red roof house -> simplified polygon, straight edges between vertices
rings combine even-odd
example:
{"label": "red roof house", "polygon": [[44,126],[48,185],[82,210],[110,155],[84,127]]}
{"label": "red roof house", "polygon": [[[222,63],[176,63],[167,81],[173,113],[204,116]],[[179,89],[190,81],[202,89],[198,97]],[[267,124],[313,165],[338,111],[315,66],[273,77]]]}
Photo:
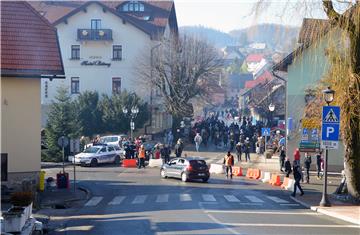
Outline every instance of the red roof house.
{"label": "red roof house", "polygon": [[249,54],[246,58],[246,62],[251,63],[257,63],[262,62],[260,61],[264,58],[262,54]]}
{"label": "red roof house", "polygon": [[271,81],[273,78],[270,72],[266,70],[267,71],[264,71],[261,75],[257,77],[257,79],[250,81],[245,82],[245,88],[252,88],[261,83],[264,83],[268,81]]}

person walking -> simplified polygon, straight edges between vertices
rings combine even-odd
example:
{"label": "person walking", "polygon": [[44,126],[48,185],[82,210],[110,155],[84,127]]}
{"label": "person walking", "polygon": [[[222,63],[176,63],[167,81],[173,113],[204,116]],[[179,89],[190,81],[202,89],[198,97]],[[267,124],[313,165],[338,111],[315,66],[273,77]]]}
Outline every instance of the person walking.
{"label": "person walking", "polygon": [[250,163],[250,146],[251,148],[250,143],[249,137],[247,137],[244,144],[244,150],[246,163],[248,160]]}
{"label": "person walking", "polygon": [[171,148],[167,145],[166,145],[162,148],[161,152],[162,158],[163,158],[165,163],[168,163],[170,160]]}
{"label": "person walking", "polygon": [[296,161],[300,168],[300,159],[301,157],[299,149],[297,148],[294,152],[294,161]]}
{"label": "person walking", "polygon": [[283,172],[284,170],[283,171],[286,155],[285,150],[285,146],[281,146],[280,155],[279,154],[280,167],[280,171]]}
{"label": "person walking", "polygon": [[290,173],[292,172],[291,165],[290,161],[288,157],[286,157],[284,165],[284,172],[286,173],[286,177],[289,177]]}
{"label": "person walking", "polygon": [[236,147],[237,157],[238,162],[241,162],[242,148],[242,144],[239,142],[237,143],[235,149]]}
{"label": "person walking", "polygon": [[175,154],[177,158],[181,157],[182,152],[183,150],[183,146],[180,139],[176,142],[178,143],[175,145]]}
{"label": "person walking", "polygon": [[309,183],[310,179],[310,169],[312,160],[311,159],[311,155],[310,155],[307,153],[305,153],[305,157],[304,164],[306,172],[306,183],[310,184]]}
{"label": "person walking", "polygon": [[196,137],[195,135],[194,140],[197,153],[198,151],[199,153],[199,148],[202,141],[202,138],[199,133],[196,133]]}
{"label": "person walking", "polygon": [[294,188],[294,190],[291,196],[295,197],[297,188],[299,188],[300,192],[301,192],[300,196],[304,195],[304,192],[302,188],[301,189],[300,181],[302,178],[302,174],[300,166],[296,160],[294,160],[293,165],[293,173],[295,181]]}
{"label": "person walking", "polygon": [[141,145],[139,149],[138,158],[139,163],[138,164],[138,169],[142,168],[141,167],[145,168],[145,159],[146,151],[144,145]]}
{"label": "person walking", "polygon": [[230,150],[224,157],[223,163],[225,167],[226,174],[226,178],[228,178],[229,176],[229,172],[230,170],[230,178],[232,179],[233,174],[232,173],[232,167],[234,164],[234,158],[232,154],[231,156]]}
{"label": "person walking", "polygon": [[322,178],[322,166],[321,168],[322,159],[321,152],[318,152],[316,156],[316,160],[317,172],[317,177],[318,179]]}

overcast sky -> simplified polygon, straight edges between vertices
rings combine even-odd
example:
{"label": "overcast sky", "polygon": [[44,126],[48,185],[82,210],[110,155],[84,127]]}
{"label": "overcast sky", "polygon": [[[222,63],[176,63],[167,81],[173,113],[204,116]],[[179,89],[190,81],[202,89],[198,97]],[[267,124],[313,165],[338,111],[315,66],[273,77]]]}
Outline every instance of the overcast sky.
{"label": "overcast sky", "polygon": [[[325,16],[321,7],[321,1],[318,0],[306,1],[306,5],[298,3],[305,0],[278,0],[268,1],[261,6],[266,9],[254,11],[255,0],[174,0],[176,9],[178,24],[179,26],[200,25],[217,29],[226,32],[236,29],[247,27],[254,24],[267,22],[268,23],[277,23],[289,25],[300,26],[303,18],[305,17],[318,18],[324,18]],[[254,12],[261,12],[261,16],[255,16]]]}

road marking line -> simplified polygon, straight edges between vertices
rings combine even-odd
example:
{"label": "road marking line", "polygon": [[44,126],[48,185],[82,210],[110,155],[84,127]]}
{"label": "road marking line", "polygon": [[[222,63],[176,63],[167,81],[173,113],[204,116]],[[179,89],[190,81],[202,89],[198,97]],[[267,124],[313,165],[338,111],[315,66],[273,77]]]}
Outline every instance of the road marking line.
{"label": "road marking line", "polygon": [[264,214],[289,215],[321,215],[320,213],[308,212],[285,212],[267,211],[244,211],[238,210],[240,211],[226,210],[207,210],[204,212],[209,213],[218,213],[237,214]]}
{"label": "road marking line", "polygon": [[246,198],[252,202],[259,203],[263,203],[264,201],[260,199],[255,196],[251,196],[249,195],[244,197]]}
{"label": "road marking line", "polygon": [[180,201],[192,201],[192,199],[190,194],[180,194]]}
{"label": "road marking line", "polygon": [[224,195],[225,199],[230,202],[240,202],[240,200],[233,195]]}
{"label": "road marking line", "polygon": [[299,204],[292,203],[294,204],[291,203],[289,204],[279,204],[282,206],[302,206]]}
{"label": "road marking line", "polygon": [[267,196],[267,198],[277,203],[289,203],[289,201],[287,201],[275,196]]}
{"label": "road marking line", "polygon": [[147,197],[147,195],[140,195],[136,196],[132,202],[132,204],[143,204],[145,201]]}
{"label": "road marking line", "polygon": [[158,195],[156,201],[157,203],[161,203],[168,202],[169,198],[169,194],[161,194],[163,195]]}
{"label": "road marking line", "polygon": [[112,201],[107,204],[112,205],[118,205],[122,203],[122,201],[127,197],[123,196],[116,196]]}
{"label": "road marking line", "polygon": [[84,205],[87,206],[95,206],[104,198],[102,197],[93,197]]}
{"label": "road marking line", "polygon": [[337,225],[319,224],[292,224],[294,223],[288,224],[271,224],[253,223],[223,223],[224,225],[233,226],[242,226],[261,227],[300,227],[317,228],[315,227],[322,228],[360,228],[360,226],[358,225]]}
{"label": "road marking line", "polygon": [[202,197],[204,201],[211,202],[216,202],[216,200],[214,196],[210,194],[203,194]]}
{"label": "road marking line", "polygon": [[255,205],[260,206],[264,204],[261,203],[249,203],[251,202],[245,203],[241,203],[241,202],[238,204],[243,205]]}

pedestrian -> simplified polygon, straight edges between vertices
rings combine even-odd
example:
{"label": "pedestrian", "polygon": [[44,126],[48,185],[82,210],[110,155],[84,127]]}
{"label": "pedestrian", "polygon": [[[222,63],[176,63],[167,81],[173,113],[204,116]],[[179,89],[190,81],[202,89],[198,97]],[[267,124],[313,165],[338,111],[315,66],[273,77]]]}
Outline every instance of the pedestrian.
{"label": "pedestrian", "polygon": [[300,166],[296,160],[294,160],[293,165],[293,173],[295,182],[294,186],[294,190],[292,194],[293,197],[295,197],[297,188],[299,188],[300,192],[301,192],[300,196],[304,195],[304,192],[302,188],[301,189],[300,181],[302,178],[302,174]]}
{"label": "pedestrian", "polygon": [[322,163],[322,159],[321,152],[318,152],[316,156],[317,172],[317,177],[318,179],[322,178],[322,173],[321,175],[322,170],[321,163]]}
{"label": "pedestrian", "polygon": [[311,155],[310,155],[307,153],[305,153],[304,166],[305,166],[306,174],[306,183],[309,183],[310,179],[310,173],[311,161],[312,163],[311,159]]}
{"label": "pedestrian", "polygon": [[236,147],[237,157],[238,162],[241,162],[242,148],[242,144],[239,142],[237,143],[235,149]]}
{"label": "pedestrian", "polygon": [[294,161],[297,161],[297,166],[298,164],[300,168],[300,157],[301,157],[299,149],[297,148],[294,152]]}
{"label": "pedestrian", "polygon": [[138,164],[138,169],[142,168],[141,167],[145,168],[145,159],[146,151],[144,145],[141,145],[139,149],[138,158],[139,163]]}
{"label": "pedestrian", "polygon": [[163,158],[165,163],[168,163],[170,160],[171,148],[167,145],[166,145],[162,148],[161,152],[162,158]]}
{"label": "pedestrian", "polygon": [[230,172],[230,178],[232,179],[233,174],[232,173],[232,167],[234,164],[234,158],[232,154],[231,156],[230,150],[224,157],[223,163],[225,167],[226,174],[226,178],[228,178],[229,174],[229,170]]}
{"label": "pedestrian", "polygon": [[279,154],[280,167],[280,171],[283,172],[284,170],[283,171],[286,155],[285,150],[285,146],[281,146],[280,155]]}
{"label": "pedestrian", "polygon": [[202,138],[199,133],[196,133],[196,137],[195,135],[194,140],[197,153],[198,151],[199,153],[199,148],[202,141]]}
{"label": "pedestrian", "polygon": [[182,145],[180,138],[177,142],[177,144],[175,146],[175,154],[177,158],[181,157],[182,151],[183,151],[182,146]]}
{"label": "pedestrian", "polygon": [[154,155],[155,159],[160,159],[161,152],[160,145],[161,144],[157,144],[154,151]]}
{"label": "pedestrian", "polygon": [[292,172],[291,165],[290,161],[288,157],[286,157],[284,165],[284,170],[286,174],[286,177],[289,177],[290,173]]}
{"label": "pedestrian", "polygon": [[250,146],[251,148],[250,143],[249,137],[247,137],[244,144],[244,150],[246,163],[248,160],[250,163]]}

